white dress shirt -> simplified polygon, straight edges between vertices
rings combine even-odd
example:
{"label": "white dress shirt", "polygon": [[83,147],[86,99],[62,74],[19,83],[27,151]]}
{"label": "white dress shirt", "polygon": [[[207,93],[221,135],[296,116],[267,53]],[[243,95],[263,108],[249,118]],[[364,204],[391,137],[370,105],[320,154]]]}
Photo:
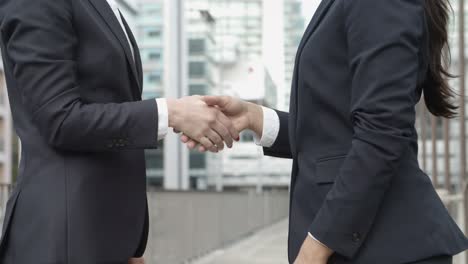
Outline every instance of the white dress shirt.
{"label": "white dress shirt", "polygon": [[[158,109],[158,124],[157,139],[162,140],[167,135],[169,126],[168,121],[168,112],[167,103],[166,99],[162,98],[158,98],[156,101]],[[116,0],[107,0],[108,3],[115,15],[120,24],[129,44],[133,59],[135,59],[134,50],[128,35],[128,33],[125,28]]]}
{"label": "white dress shirt", "polygon": [[[260,146],[265,147],[272,147],[275,142],[278,136],[280,128],[280,122],[279,117],[275,111],[269,108],[262,107],[263,111],[263,123],[262,136],[261,138],[255,137],[255,143]],[[314,240],[326,247],[326,246],[319,241],[310,233],[307,234]]]}

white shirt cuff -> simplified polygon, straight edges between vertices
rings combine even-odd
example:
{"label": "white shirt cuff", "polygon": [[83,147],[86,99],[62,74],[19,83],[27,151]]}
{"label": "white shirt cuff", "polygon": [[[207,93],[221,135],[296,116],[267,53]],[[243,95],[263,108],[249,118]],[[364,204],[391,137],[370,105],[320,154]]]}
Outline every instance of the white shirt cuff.
{"label": "white shirt cuff", "polygon": [[158,129],[157,133],[158,137],[157,136],[158,141],[164,139],[168,132],[169,125],[168,116],[168,110],[167,103],[166,99],[162,98],[157,98],[156,101],[158,108]]}
{"label": "white shirt cuff", "polygon": [[310,238],[314,239],[313,240],[317,242],[321,245],[327,248],[329,248],[327,246],[322,243],[318,240],[309,232],[308,234]]}
{"label": "white shirt cuff", "polygon": [[255,136],[255,143],[260,146],[265,147],[271,147],[275,142],[278,136],[280,128],[280,122],[278,114],[273,110],[269,108],[263,107],[262,106],[263,114],[263,125],[262,136],[259,140],[258,136]]}

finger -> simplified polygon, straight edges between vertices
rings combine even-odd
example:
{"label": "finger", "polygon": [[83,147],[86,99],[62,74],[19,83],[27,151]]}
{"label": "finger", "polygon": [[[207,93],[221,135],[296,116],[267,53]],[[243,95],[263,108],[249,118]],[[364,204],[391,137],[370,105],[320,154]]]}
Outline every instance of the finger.
{"label": "finger", "polygon": [[190,138],[184,134],[181,136],[181,141],[184,143],[188,143],[190,140]]}
{"label": "finger", "polygon": [[201,145],[200,147],[199,145],[198,151],[202,153],[203,153],[207,151],[205,147]]}
{"label": "finger", "polygon": [[218,106],[222,108],[223,108],[229,103],[230,97],[226,96],[203,96],[202,100],[205,101],[206,104],[210,106]]}
{"label": "finger", "polygon": [[181,138],[181,142],[185,144],[186,144],[187,147],[191,150],[192,150],[199,144],[196,141],[191,139],[187,136],[186,135],[182,135]]}
{"label": "finger", "polygon": [[216,129],[220,130],[222,129],[218,127],[222,125],[218,122],[216,122],[213,126],[213,130],[208,131],[206,135],[209,139],[215,146],[219,150],[223,150],[224,148],[224,142],[222,136],[217,131]]}
{"label": "finger", "polygon": [[196,148],[195,147],[199,144],[193,140],[190,140],[187,144],[188,148],[192,150]]}
{"label": "finger", "polygon": [[[230,133],[230,132],[221,121],[217,122],[213,125],[213,127],[214,131],[219,135],[229,148],[232,148],[233,143],[233,139]],[[222,116],[222,114],[219,115]]]}
{"label": "finger", "polygon": [[216,153],[217,151],[218,153],[218,149],[212,141],[207,137],[202,137],[199,141],[205,148],[205,149]]}
{"label": "finger", "polygon": [[[227,128],[232,139],[239,141],[240,137],[239,132],[234,126],[231,120],[222,113],[218,116],[219,121]],[[232,145],[231,146],[232,148]]]}

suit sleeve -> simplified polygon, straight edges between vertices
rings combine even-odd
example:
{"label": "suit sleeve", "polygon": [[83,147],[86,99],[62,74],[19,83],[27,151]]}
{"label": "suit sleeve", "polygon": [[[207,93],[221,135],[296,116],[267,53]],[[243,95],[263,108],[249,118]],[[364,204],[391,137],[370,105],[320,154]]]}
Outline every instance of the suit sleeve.
{"label": "suit sleeve", "polygon": [[279,127],[279,132],[277,137],[274,143],[271,147],[264,148],[264,155],[271,156],[281,158],[286,158],[291,159],[292,155],[290,146],[289,133],[289,113],[279,111],[275,111],[278,115],[280,123]]}
{"label": "suit sleeve", "polygon": [[12,8],[7,15],[2,26],[2,35],[4,46],[4,56],[8,56],[13,63],[13,72],[14,78],[23,96],[22,100],[30,113],[32,121],[44,139],[55,148],[63,150],[82,151],[107,151],[125,149],[155,148],[157,144],[158,118],[156,100],[149,100],[137,102],[115,103],[102,104],[84,102],[80,96],[80,84],[77,71],[76,50],[79,41],[73,27],[71,5],[70,0],[36,0],[32,1],[22,0],[15,0]]}
{"label": "suit sleeve", "polygon": [[348,45],[349,65],[352,74],[350,116],[353,123],[354,135],[350,149],[332,187],[309,229],[310,233],[320,241],[339,254],[349,258],[354,257],[365,241],[371,229],[386,192],[414,137],[415,107],[417,100],[416,91],[419,67],[419,50],[424,32],[424,17],[423,0],[342,0]]}

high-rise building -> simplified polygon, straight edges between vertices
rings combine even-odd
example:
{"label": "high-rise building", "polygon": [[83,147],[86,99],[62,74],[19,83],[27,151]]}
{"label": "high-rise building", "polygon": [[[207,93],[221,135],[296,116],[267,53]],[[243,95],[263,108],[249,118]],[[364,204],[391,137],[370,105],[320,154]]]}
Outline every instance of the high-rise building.
{"label": "high-rise building", "polygon": [[[164,0],[138,0],[137,4],[138,16],[136,19],[136,36],[140,50],[143,67],[143,99],[164,97],[164,33]],[[146,150],[146,159],[148,182],[155,185],[162,186],[163,181],[164,161],[163,141],[161,147],[154,150]]]}
{"label": "high-rise building", "polygon": [[[221,184],[223,189],[235,190],[244,189],[256,189],[259,191],[266,189],[287,189],[290,181],[290,176],[291,160],[283,159],[278,159],[264,156],[262,149],[254,144],[254,133],[251,131],[245,131],[241,133],[241,138],[232,149],[225,150],[223,154],[223,175],[222,182],[214,184]],[[260,61],[240,60],[237,64],[229,68],[224,69],[226,93],[240,98],[244,100],[271,107],[277,105],[277,87],[271,76],[270,72],[266,68]]]}
{"label": "high-rise building", "polygon": [[[217,22],[209,11],[205,9],[196,9],[189,5],[185,7],[187,12],[186,20],[188,24],[186,26],[188,42],[188,89],[190,95],[206,95],[215,93],[215,90],[219,84],[219,74],[218,65],[215,58],[216,51],[215,28]],[[221,156],[210,153],[200,153],[196,151],[190,151],[189,166],[190,187],[196,189],[204,189],[208,188],[208,181],[221,176]]]}
{"label": "high-rise building", "polygon": [[[144,77],[143,94],[144,98],[166,97],[164,90],[173,88],[168,87],[164,79],[167,74],[163,71],[168,58],[165,46],[167,42],[164,22],[168,19],[166,13],[167,0],[138,0],[139,15],[136,20],[137,36],[142,58]],[[191,8],[187,4],[186,19],[187,55],[187,76],[179,76],[179,78],[186,78],[188,87],[188,95],[201,95],[212,94],[217,85],[217,67],[214,57],[216,53],[215,39],[214,35],[216,22],[208,10]],[[189,153],[189,184],[191,188],[202,189],[207,188],[207,179],[221,173],[219,166],[221,158],[211,154],[202,154],[194,151]],[[157,150],[146,150],[146,158],[148,182],[156,186],[163,186],[164,172],[164,145]],[[179,177],[177,174],[170,177]]]}
{"label": "high-rise building", "polygon": [[4,72],[3,69],[3,65],[0,61],[0,183],[12,183],[13,179],[12,176],[13,144],[13,139],[12,119],[9,104],[7,91]]}
{"label": "high-rise building", "polygon": [[[220,73],[219,88],[216,93],[235,95],[247,100],[267,105],[270,107],[284,109],[285,101],[284,89],[286,63],[294,64],[294,57],[299,41],[287,40],[285,36],[287,30],[288,37],[301,35],[304,28],[300,6],[288,3],[298,1],[284,0],[188,0],[187,5],[194,9],[208,9],[216,19],[215,38],[218,44],[217,49],[216,59]],[[209,185],[215,184],[218,190],[224,188],[246,188],[259,187],[258,183],[262,180],[263,186],[280,187],[287,187],[289,182],[290,166],[289,162],[274,162],[275,166],[271,166],[272,161],[260,154],[259,149],[253,142],[253,134],[248,131],[242,132],[241,141],[231,150],[226,150],[223,159],[222,169],[223,173],[221,180],[209,181]],[[292,16],[297,15],[290,22],[286,22],[285,15]],[[286,60],[285,56],[291,56],[290,62]]]}
{"label": "high-rise building", "polygon": [[231,50],[234,45],[238,50],[240,58],[253,60],[262,59],[278,85],[279,103],[276,107],[283,110],[288,109],[291,84],[295,56],[299,43],[304,31],[304,18],[302,12],[302,1],[296,0],[187,0],[187,4],[194,8],[204,8],[209,10],[216,19],[216,38],[218,43],[220,62],[231,63],[233,58]]}
{"label": "high-rise building", "polygon": [[[284,64],[293,63],[297,40],[286,41],[283,36],[287,30],[288,39],[303,32],[303,23],[298,22],[302,17],[299,6],[295,0],[275,0],[277,8],[271,11],[272,1],[259,0],[185,0],[185,36],[187,40],[187,76],[180,77],[186,79],[188,94],[221,94],[226,92],[227,78],[224,74],[241,62],[261,62],[269,78],[265,78],[261,84],[269,87],[255,87],[254,89],[267,90],[274,86],[276,90],[265,95],[266,101],[275,102],[271,107],[276,107],[284,105],[283,85],[285,81]],[[164,22],[169,20],[165,13],[169,0],[137,0],[138,17],[136,19],[137,36],[142,57],[144,76],[144,98],[164,97],[167,90],[164,79],[168,76],[164,71],[169,56],[168,49],[163,46],[168,44],[169,34]],[[205,189],[207,183],[219,178],[222,171],[221,159],[218,155],[190,152],[189,165],[190,187]],[[149,182],[158,185],[162,185],[164,170],[164,149],[146,151]],[[285,16],[295,16],[289,24],[281,20],[286,20]],[[293,57],[286,61],[285,56]],[[276,25],[277,19],[282,22]],[[292,30],[296,25],[298,30]]]}
{"label": "high-rise building", "polygon": [[284,55],[285,63],[284,61],[285,69],[284,96],[284,108],[289,109],[290,94],[295,60],[297,50],[301,40],[304,30],[304,18],[302,14],[302,1],[298,0],[284,0]]}
{"label": "high-rise building", "polygon": [[219,43],[218,47],[220,51],[226,48],[226,46],[232,46],[234,41],[238,47],[242,57],[249,59],[257,59],[262,57],[263,25],[263,0],[187,0],[186,4],[190,9],[207,10],[213,15],[216,20],[215,31],[216,39]]}
{"label": "high-rise building", "polygon": [[138,12],[136,4],[136,0],[106,0],[112,5],[116,5],[116,6],[122,14],[132,31],[135,32],[136,27],[136,20],[138,16]]}

